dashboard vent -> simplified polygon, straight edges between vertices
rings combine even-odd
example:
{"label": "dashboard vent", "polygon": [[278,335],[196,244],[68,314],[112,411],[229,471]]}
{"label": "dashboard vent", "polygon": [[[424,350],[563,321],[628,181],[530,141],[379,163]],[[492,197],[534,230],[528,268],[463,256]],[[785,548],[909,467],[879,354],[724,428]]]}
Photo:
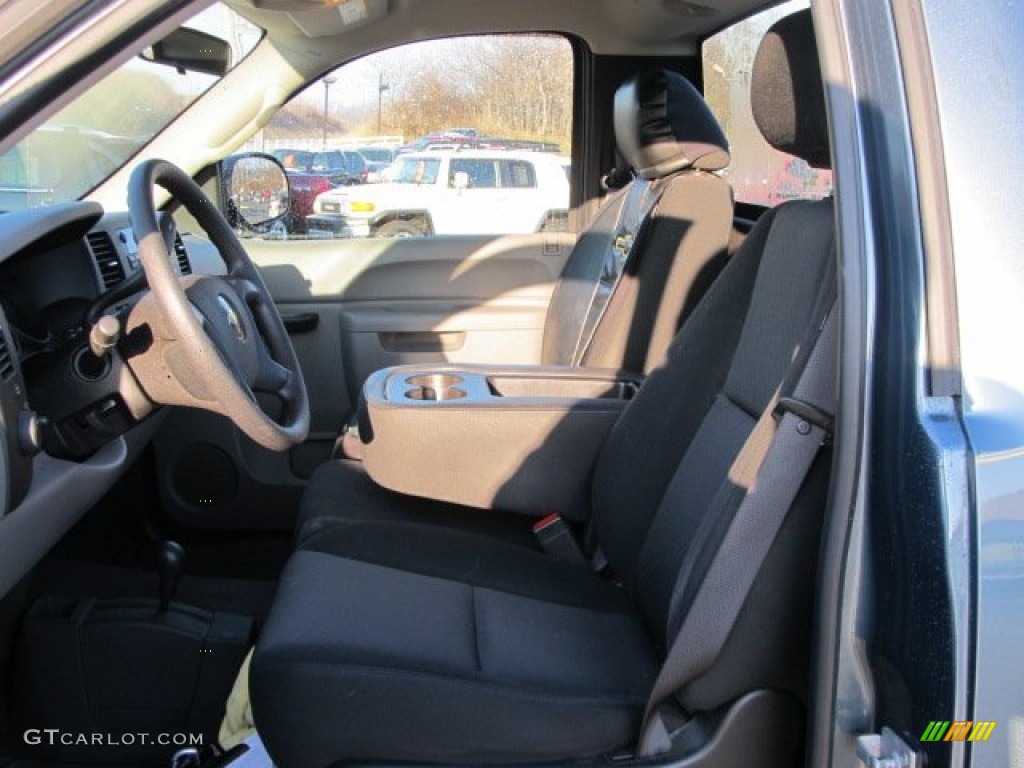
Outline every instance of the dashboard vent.
{"label": "dashboard vent", "polygon": [[15,372],[14,362],[7,343],[6,338],[2,328],[0,328],[0,380],[7,381],[13,377]]}
{"label": "dashboard vent", "polygon": [[123,281],[126,277],[124,268],[115,249],[110,235],[104,231],[95,231],[87,234],[87,241],[103,283],[104,289],[109,289]]}
{"label": "dashboard vent", "polygon": [[192,270],[187,251],[180,235],[181,234],[175,233],[174,250],[180,274],[185,275],[192,274]]}

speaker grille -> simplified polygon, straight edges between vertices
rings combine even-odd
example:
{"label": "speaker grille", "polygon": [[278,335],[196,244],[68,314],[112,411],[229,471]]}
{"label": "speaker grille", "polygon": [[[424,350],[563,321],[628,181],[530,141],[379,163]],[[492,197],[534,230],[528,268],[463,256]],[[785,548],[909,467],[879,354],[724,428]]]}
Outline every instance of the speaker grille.
{"label": "speaker grille", "polygon": [[232,503],[237,495],[239,485],[238,474],[233,462],[227,453],[213,445],[201,443],[192,445],[177,457],[173,469],[172,481],[175,494],[187,505],[199,508],[214,508]]}

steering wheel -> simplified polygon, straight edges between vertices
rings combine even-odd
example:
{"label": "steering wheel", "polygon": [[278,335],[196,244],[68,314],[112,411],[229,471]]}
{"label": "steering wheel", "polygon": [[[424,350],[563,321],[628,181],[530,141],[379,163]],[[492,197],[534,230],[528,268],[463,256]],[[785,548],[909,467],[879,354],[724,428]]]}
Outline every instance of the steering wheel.
{"label": "steering wheel", "polygon": [[[268,289],[230,225],[204,192],[185,172],[167,161],[153,159],[136,166],[127,188],[130,219],[149,289],[131,311],[126,324],[126,360],[149,398],[158,403],[196,407],[225,415],[250,438],[267,449],[283,451],[303,441],[308,434],[310,415],[308,396],[298,360]],[[227,276],[179,276],[172,265],[173,229],[162,231],[153,196],[154,185],[159,185],[185,206],[209,237],[227,265]],[[284,407],[277,421],[263,411],[256,399],[256,392],[277,395]]]}

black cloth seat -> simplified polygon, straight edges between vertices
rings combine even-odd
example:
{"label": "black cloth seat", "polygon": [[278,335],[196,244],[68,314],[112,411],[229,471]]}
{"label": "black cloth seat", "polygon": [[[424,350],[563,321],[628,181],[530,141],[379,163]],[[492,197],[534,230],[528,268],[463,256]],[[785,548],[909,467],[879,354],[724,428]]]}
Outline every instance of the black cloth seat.
{"label": "black cloth seat", "polygon": [[[629,741],[659,666],[644,624],[625,591],[593,577],[592,573],[501,542],[433,527],[416,547],[406,546],[401,570],[376,563],[395,558],[386,548],[389,540],[402,550],[402,532],[363,522],[357,535],[318,542],[332,554],[309,548],[295,553],[284,572],[275,605],[269,655],[261,650],[252,680],[254,700],[274,700],[298,718],[290,727],[268,731],[273,756],[296,755],[294,765],[327,766],[337,759],[429,760],[439,762],[516,761],[527,751],[542,755],[574,753],[582,739],[602,752]],[[358,559],[338,556],[338,552],[359,553]],[[256,720],[263,733],[265,709]],[[335,537],[341,527],[320,534]]]}
{"label": "black cloth seat", "polygon": [[[832,202],[790,202],[767,212],[684,324],[661,366],[652,373],[613,430],[600,454],[593,481],[592,533],[610,564],[613,580],[547,557],[520,542],[465,527],[448,527],[390,513],[347,520],[311,535],[289,561],[253,657],[250,680],[255,724],[280,768],[319,768],[354,761],[483,764],[546,762],[599,755],[634,743],[645,703],[662,659],[724,533],[729,514],[702,526],[716,496],[735,514],[747,491],[729,480],[738,454],[761,414],[769,412],[835,296]],[[829,474],[829,452],[819,454],[767,555],[721,653],[704,673],[685,684],[676,696],[682,714],[713,711],[752,691],[770,689],[805,698],[817,551]],[[791,129],[822,101],[821,79],[807,76],[817,61],[809,12],[801,12],[770,29],[755,62],[752,86],[794,95],[761,126],[768,140],[820,164],[826,120],[822,110],[812,136]],[[685,561],[694,563],[684,584],[676,584]]]}
{"label": "black cloth seat", "polygon": [[[729,183],[714,173],[728,165],[729,155],[725,136],[700,93],[679,74],[656,69],[629,80],[617,90],[615,108],[615,136],[621,151],[634,169],[637,177],[604,204],[592,226],[580,236],[553,294],[545,324],[542,363],[558,365],[583,365],[646,373],[661,364],[672,338],[725,263],[732,229],[732,198]],[[299,543],[322,528],[345,518],[385,517],[469,528],[504,538],[522,540],[529,535],[530,521],[500,514],[483,523],[470,510],[443,509],[443,505],[366,489],[369,482],[357,462],[333,461],[319,467],[310,480],[299,511],[295,535]]]}

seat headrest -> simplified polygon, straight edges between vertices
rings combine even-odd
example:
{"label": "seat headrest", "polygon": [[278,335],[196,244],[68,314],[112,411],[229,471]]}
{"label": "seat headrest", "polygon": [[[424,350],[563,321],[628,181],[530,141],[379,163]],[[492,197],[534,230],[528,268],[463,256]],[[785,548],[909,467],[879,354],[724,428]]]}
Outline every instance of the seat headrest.
{"label": "seat headrest", "polygon": [[766,141],[780,151],[802,158],[813,167],[829,168],[831,164],[828,137],[825,95],[810,9],[792,14],[778,21],[765,33],[754,60],[751,78],[751,106],[754,119]]}
{"label": "seat headrest", "polygon": [[616,141],[620,151],[639,177],[649,180],[663,177],[688,167],[712,171],[724,169],[729,162],[728,144],[722,130],[700,93],[681,75],[667,70],[654,70],[634,76],[621,85],[616,92],[614,106],[614,125]]}

